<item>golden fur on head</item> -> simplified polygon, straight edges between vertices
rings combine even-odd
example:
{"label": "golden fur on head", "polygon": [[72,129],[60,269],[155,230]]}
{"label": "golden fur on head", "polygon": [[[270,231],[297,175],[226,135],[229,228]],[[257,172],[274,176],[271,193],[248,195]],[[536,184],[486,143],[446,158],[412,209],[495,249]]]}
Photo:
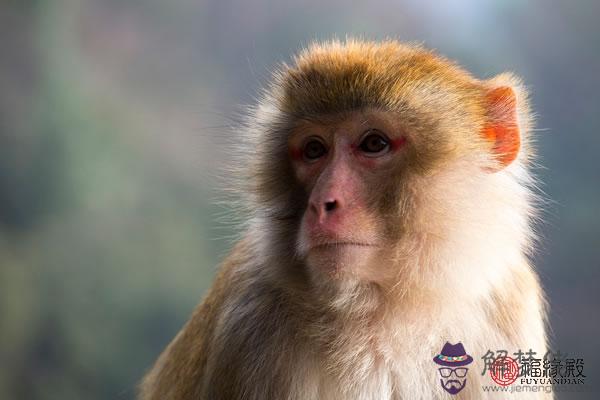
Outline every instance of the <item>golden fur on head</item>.
{"label": "golden fur on head", "polygon": [[[336,41],[320,44],[314,44],[295,57],[293,66],[286,68],[276,84],[282,87],[282,98],[278,99],[284,112],[297,116],[307,116],[341,112],[369,107],[380,108],[388,110],[401,110],[412,102],[414,92],[428,92],[442,99],[444,107],[449,97],[458,102],[466,102],[466,106],[471,110],[484,111],[476,101],[482,88],[474,84],[474,80],[468,73],[452,63],[420,47],[405,45],[392,40],[381,43],[350,40],[344,43]],[[430,96],[431,106],[435,106],[434,98]]]}

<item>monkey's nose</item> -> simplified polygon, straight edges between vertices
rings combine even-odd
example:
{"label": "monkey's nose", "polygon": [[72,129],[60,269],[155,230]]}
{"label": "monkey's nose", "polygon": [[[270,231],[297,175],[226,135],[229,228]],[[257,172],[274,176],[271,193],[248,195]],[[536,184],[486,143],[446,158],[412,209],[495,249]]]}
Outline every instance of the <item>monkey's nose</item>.
{"label": "monkey's nose", "polygon": [[324,205],[324,208],[326,212],[330,212],[334,210],[338,207],[338,203],[337,200],[329,200],[331,201],[326,201]]}
{"label": "monkey's nose", "polygon": [[324,218],[333,213],[333,211],[339,208],[339,203],[336,199],[331,199],[321,202],[311,202],[310,207],[311,211],[320,219]]}

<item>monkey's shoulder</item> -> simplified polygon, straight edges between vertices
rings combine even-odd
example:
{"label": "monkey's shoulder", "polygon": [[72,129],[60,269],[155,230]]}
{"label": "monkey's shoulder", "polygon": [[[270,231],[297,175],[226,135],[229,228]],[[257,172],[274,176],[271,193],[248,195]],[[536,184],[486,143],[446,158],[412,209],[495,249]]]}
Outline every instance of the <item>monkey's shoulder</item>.
{"label": "monkey's shoulder", "polygon": [[202,390],[206,372],[210,370],[209,364],[215,364],[214,355],[218,353],[222,337],[229,324],[225,317],[229,315],[239,301],[240,296],[248,291],[244,288],[244,279],[239,273],[252,258],[252,252],[248,245],[247,240],[242,239],[233,248],[228,256],[221,264],[213,282],[203,299],[184,326],[163,352],[149,373],[145,377],[140,389],[140,398],[145,400],[158,399],[173,399],[202,398]]}

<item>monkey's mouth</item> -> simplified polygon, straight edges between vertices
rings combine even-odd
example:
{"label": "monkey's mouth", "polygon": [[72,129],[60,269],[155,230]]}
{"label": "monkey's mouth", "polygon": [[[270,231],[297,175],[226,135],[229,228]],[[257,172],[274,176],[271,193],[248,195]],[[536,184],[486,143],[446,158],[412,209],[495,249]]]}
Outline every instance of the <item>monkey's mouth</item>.
{"label": "monkey's mouth", "polygon": [[334,242],[319,243],[314,245],[310,247],[310,250],[333,250],[340,249],[348,247],[377,247],[377,245],[370,243],[359,242],[347,241],[338,241]]}

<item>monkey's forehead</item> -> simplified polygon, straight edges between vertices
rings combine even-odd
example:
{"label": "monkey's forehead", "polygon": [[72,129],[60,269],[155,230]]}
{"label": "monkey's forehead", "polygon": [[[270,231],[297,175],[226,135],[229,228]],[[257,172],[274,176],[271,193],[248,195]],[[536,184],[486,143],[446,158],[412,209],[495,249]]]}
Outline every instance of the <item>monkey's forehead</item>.
{"label": "monkey's forehead", "polygon": [[337,113],[367,107],[397,110],[417,104],[427,107],[438,107],[447,102],[460,102],[466,106],[468,102],[479,103],[481,93],[481,84],[468,73],[450,61],[418,46],[407,45],[396,41],[375,42],[348,40],[344,42],[336,41],[312,45],[295,57],[293,65],[287,66],[279,73],[274,92],[280,107],[285,111],[295,115],[309,115],[328,113]]}

